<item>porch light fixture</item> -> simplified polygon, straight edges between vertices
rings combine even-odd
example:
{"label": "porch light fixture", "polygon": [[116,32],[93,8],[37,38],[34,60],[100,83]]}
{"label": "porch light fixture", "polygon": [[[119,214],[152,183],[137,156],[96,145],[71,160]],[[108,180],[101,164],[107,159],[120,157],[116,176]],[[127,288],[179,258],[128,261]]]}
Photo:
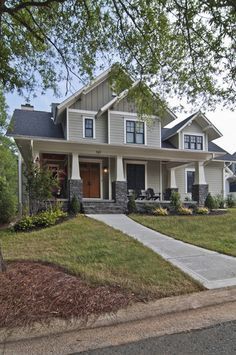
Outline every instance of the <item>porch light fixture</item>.
{"label": "porch light fixture", "polygon": [[108,173],[108,168],[106,167],[104,167],[103,170],[105,174]]}

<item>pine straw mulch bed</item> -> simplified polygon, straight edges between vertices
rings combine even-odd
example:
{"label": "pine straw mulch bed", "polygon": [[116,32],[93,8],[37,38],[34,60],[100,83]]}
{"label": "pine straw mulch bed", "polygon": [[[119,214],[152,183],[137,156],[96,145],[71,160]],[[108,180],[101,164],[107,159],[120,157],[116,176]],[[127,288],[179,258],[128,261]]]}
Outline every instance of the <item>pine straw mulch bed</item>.
{"label": "pine straw mulch bed", "polygon": [[66,319],[77,317],[86,320],[89,315],[97,315],[108,312],[113,313],[137,300],[136,296],[130,292],[123,290],[119,287],[103,286],[92,286],[82,280],[78,277],[68,274],[61,268],[37,262],[21,261],[8,263],[6,273],[0,273],[0,327],[6,327],[25,326],[37,321],[44,322],[56,317]]}

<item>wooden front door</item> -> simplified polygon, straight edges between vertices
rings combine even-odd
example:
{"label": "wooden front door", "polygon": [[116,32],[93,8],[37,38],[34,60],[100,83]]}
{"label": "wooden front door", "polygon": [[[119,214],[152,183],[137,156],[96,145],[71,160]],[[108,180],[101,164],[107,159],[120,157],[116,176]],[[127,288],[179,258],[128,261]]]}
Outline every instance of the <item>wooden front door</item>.
{"label": "wooden front door", "polygon": [[80,163],[80,172],[81,178],[83,182],[83,197],[86,198],[100,198],[100,164],[98,163],[82,163],[84,162]]}

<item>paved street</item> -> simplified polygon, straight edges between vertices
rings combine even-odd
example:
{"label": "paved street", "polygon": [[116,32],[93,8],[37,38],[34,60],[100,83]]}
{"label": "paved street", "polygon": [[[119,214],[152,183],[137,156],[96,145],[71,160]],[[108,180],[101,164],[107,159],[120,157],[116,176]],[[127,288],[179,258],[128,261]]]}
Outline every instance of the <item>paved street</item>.
{"label": "paved street", "polygon": [[136,342],[118,346],[99,349],[80,353],[84,355],[150,355],[185,355],[195,355],[199,354],[204,355],[215,355],[224,354],[231,355],[236,354],[236,321],[225,323],[204,329],[181,333],[147,339]]}
{"label": "paved street", "polygon": [[122,214],[96,214],[87,216],[103,222],[116,229],[117,229],[138,240],[143,244],[162,256],[163,258],[179,268],[204,285],[207,289],[212,289],[236,285],[236,257],[232,257],[192,245],[167,236],[143,226]]}

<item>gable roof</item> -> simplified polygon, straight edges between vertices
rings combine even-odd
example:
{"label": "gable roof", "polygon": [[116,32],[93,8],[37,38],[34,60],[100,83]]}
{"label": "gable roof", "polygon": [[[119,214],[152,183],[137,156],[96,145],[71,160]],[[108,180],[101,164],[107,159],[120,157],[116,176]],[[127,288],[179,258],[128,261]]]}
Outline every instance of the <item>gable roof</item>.
{"label": "gable roof", "polygon": [[163,138],[165,140],[167,140],[181,131],[190,123],[195,120],[198,120],[198,124],[201,126],[205,124],[204,130],[208,130],[208,134],[211,141],[222,136],[221,132],[216,128],[204,114],[200,111],[198,111],[177,124],[174,127],[170,128]]}
{"label": "gable roof", "polygon": [[64,136],[61,124],[54,124],[51,112],[39,111],[33,111],[18,109],[16,109],[13,114],[13,116],[9,127],[7,133],[8,136],[24,136],[50,138],[60,139],[64,139]]}

